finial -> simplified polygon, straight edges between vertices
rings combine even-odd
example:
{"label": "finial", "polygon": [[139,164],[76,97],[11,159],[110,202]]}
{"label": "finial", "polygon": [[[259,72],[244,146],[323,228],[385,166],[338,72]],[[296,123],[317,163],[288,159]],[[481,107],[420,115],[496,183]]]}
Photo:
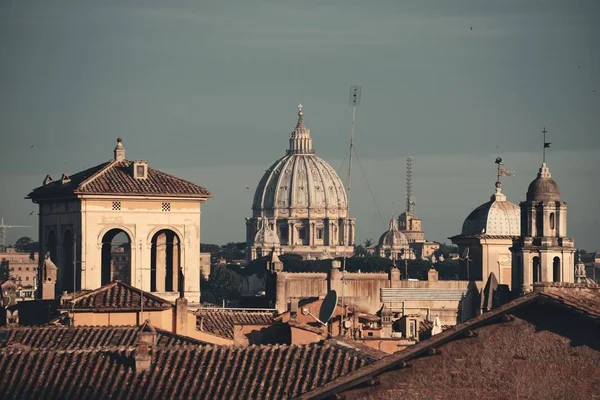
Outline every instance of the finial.
{"label": "finial", "polygon": [[117,140],[118,143],[122,143],[122,138],[120,137],[118,137]]}
{"label": "finial", "polygon": [[301,117],[303,115],[303,111],[302,110],[303,106],[300,102],[300,104],[298,104],[299,112],[298,110],[298,115]]}

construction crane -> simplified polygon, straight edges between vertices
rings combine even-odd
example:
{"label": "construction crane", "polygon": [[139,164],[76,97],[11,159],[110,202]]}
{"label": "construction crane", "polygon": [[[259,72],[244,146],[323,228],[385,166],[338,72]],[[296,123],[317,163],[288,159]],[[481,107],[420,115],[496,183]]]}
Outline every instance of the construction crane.
{"label": "construction crane", "polygon": [[4,219],[2,217],[0,224],[0,249],[3,253],[4,252],[6,248],[6,230],[9,228],[30,228],[33,226],[13,225],[7,225],[4,223]]}

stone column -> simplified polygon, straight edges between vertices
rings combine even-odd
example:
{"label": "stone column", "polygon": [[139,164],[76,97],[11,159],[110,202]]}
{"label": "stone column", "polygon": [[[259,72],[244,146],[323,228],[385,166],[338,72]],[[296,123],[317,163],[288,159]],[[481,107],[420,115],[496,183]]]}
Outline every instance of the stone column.
{"label": "stone column", "polygon": [[179,270],[181,261],[180,256],[180,242],[178,236],[174,235],[172,246],[172,272],[173,292],[179,292]]}

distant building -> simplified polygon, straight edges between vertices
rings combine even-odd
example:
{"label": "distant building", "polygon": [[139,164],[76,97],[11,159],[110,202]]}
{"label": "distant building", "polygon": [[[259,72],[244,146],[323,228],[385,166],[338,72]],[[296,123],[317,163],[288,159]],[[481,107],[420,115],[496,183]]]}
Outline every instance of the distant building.
{"label": "distant building", "polygon": [[8,279],[13,280],[16,285],[16,291],[17,301],[26,300],[32,300],[37,289],[38,281],[37,272],[39,260],[39,256],[37,252],[32,253],[26,252],[19,253],[13,248],[7,248],[5,253],[0,253],[0,260],[2,264],[8,267]]}
{"label": "distant building", "polygon": [[182,290],[191,302],[199,303],[200,297],[200,205],[212,196],[205,188],[149,167],[147,161],[127,161],[124,145],[119,137],[113,159],[69,176],[65,174],[55,180],[48,176],[43,180],[43,185],[33,190],[27,197],[39,206],[40,249],[50,252],[50,258],[58,268],[57,293],[94,289],[115,279],[119,279],[169,300],[175,300]]}
{"label": "distant building", "polygon": [[390,221],[388,230],[381,235],[376,248],[377,256],[390,259],[394,264],[400,260],[412,260],[416,258],[412,248],[410,247],[408,239],[406,235],[400,231],[399,231],[395,220],[393,217]]}
{"label": "distant building", "polygon": [[252,207],[252,217],[246,219],[247,233],[247,258],[251,260],[268,255],[273,251],[279,254],[291,253],[300,255],[305,259],[318,259],[327,256],[339,257],[345,254],[349,256],[354,253],[355,235],[355,220],[348,215],[348,203],[343,183],[336,172],[327,162],[315,155],[309,129],[304,125],[303,110],[299,110],[297,124],[291,135],[289,142],[290,146],[285,155],[268,168],[257,186]]}

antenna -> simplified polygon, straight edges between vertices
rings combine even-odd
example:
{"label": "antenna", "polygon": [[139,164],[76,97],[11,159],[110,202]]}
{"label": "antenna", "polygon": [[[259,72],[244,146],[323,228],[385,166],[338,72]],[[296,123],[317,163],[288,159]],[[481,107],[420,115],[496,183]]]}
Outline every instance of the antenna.
{"label": "antenna", "polygon": [[412,158],[408,156],[407,160],[406,171],[406,213],[411,215],[414,211],[414,206],[415,204],[413,200],[412,185],[413,185],[412,180]]}
{"label": "antenna", "polygon": [[[350,139],[349,158],[347,189],[347,216],[350,217],[350,201],[352,169],[352,161],[354,150],[355,118],[356,120],[356,107],[360,104],[361,96],[361,86],[353,85],[350,88],[349,104],[353,107]],[[349,243],[344,243],[342,270],[342,297],[342,306],[344,313],[344,318],[346,315],[346,309],[344,303],[345,270],[346,266],[346,248]],[[336,303],[337,301],[337,293],[336,295]],[[348,242],[350,238],[348,235]]]}
{"label": "antenna", "polygon": [[7,225],[4,223],[4,219],[2,218],[0,222],[0,251],[4,252],[6,248],[6,230],[9,228],[30,228],[33,226],[12,225]]}

